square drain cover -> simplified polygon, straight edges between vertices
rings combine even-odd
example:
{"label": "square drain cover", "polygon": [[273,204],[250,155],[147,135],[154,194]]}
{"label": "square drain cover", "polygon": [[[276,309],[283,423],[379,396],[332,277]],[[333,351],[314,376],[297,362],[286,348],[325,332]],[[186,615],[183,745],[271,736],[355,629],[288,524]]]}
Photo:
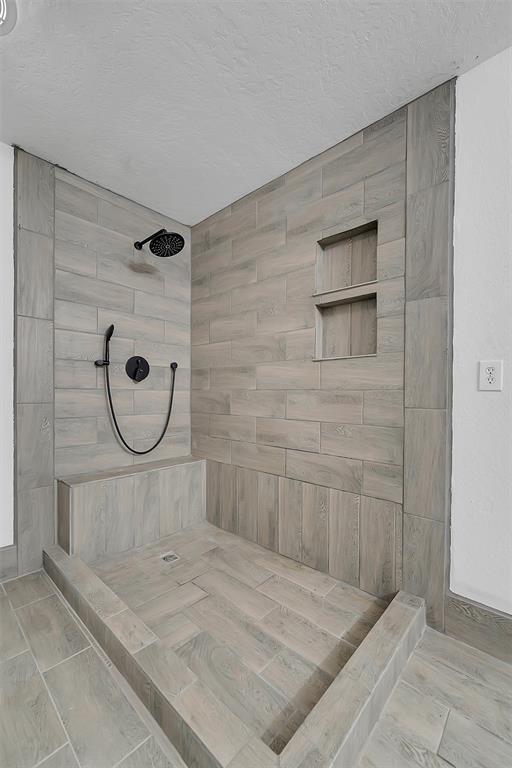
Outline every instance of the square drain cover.
{"label": "square drain cover", "polygon": [[166,562],[174,562],[180,559],[178,555],[174,552],[169,552],[161,556],[161,559]]}

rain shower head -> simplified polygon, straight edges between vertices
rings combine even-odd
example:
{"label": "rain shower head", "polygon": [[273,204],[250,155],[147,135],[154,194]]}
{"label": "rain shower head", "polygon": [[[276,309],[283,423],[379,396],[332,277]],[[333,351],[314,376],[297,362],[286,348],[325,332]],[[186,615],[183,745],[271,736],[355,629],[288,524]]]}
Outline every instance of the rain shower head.
{"label": "rain shower head", "polygon": [[152,253],[159,257],[165,257],[174,256],[182,250],[185,244],[185,240],[179,233],[169,232],[164,229],[162,229],[143,240],[135,242],[134,246],[137,250],[141,250],[144,244],[149,242],[149,247]]}

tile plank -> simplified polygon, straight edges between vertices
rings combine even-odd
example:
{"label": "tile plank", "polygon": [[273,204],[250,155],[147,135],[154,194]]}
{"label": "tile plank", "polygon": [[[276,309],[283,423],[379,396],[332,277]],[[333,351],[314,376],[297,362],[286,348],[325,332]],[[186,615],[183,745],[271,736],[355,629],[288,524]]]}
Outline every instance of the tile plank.
{"label": "tile plank", "polygon": [[362,466],[360,461],[342,457],[311,453],[300,451],[287,450],[286,475],[290,478],[338,489],[356,493],[361,491],[362,477]]}
{"label": "tile plank", "polygon": [[134,608],[135,614],[157,634],[161,631],[162,624],[166,624],[169,617],[182,611],[189,606],[206,597],[206,592],[194,583],[188,582],[181,586],[177,587]]}
{"label": "tile plank", "polygon": [[237,579],[219,570],[213,570],[196,578],[193,582],[204,591],[211,595],[217,595],[231,602],[234,606],[254,620],[258,620],[262,618],[276,607],[275,602],[264,595],[249,588]]}
{"label": "tile plank", "polygon": [[311,623],[306,618],[291,611],[284,606],[280,606],[267,616],[259,624],[262,630],[276,640],[317,666],[332,677],[336,676],[356,648],[350,644],[337,638],[330,633]]}
{"label": "tile plank", "polygon": [[257,472],[258,486],[257,490],[258,496],[258,519],[257,530],[258,544],[269,549],[276,551],[279,545],[279,480],[276,476],[262,472]]}
{"label": "tile plank", "polygon": [[0,765],[5,766],[34,766],[66,743],[67,737],[59,720],[55,709],[31,654],[27,651],[0,664]]}
{"label": "tile plank", "polygon": [[456,711],[450,711],[445,730],[443,734],[439,748],[439,755],[459,768],[486,768],[491,765],[495,768],[509,768],[512,763],[512,743],[507,742],[481,727],[471,720],[461,716]]}
{"label": "tile plank", "polygon": [[250,739],[252,735],[251,731],[206,687],[199,680],[192,684],[178,698],[175,705],[178,713],[191,731],[202,743],[213,757],[223,766],[227,765]]}
{"label": "tile plank", "polygon": [[89,642],[74,619],[56,594],[35,602],[18,609],[17,614],[40,670],[44,671],[72,656],[89,646]]}
{"label": "tile plank", "polygon": [[292,711],[292,707],[288,704],[285,696],[245,666],[233,651],[215,641],[206,631],[195,637],[177,651],[178,655],[208,688],[247,726],[267,744],[271,743],[275,736],[280,733]]}
{"label": "tile plank", "polygon": [[20,629],[13,610],[10,605],[8,599],[4,593],[0,591],[0,624],[2,628],[0,635],[0,663],[18,655],[28,649],[27,643]]}
{"label": "tile plank", "polygon": [[290,650],[284,650],[269,663],[261,673],[262,677],[278,690],[282,692],[288,701],[292,702],[293,706],[306,716],[321,697],[333,679],[325,672]]}
{"label": "tile plank", "polygon": [[146,739],[149,733],[128,701],[114,683],[113,679],[94,650],[89,648],[46,672],[44,676],[65,725],[82,768],[109,768]]}
{"label": "tile plank", "polygon": [[312,568],[326,572],[328,568],[329,506],[330,508],[329,489],[306,483],[303,487],[302,532],[302,548],[301,561]]}
{"label": "tile plank", "polygon": [[54,594],[55,590],[52,583],[43,571],[39,571],[4,583],[3,586],[11,604],[14,609],[48,596]]}
{"label": "tile plank", "polygon": [[361,589],[381,597],[390,596],[395,589],[395,519],[400,507],[393,503],[363,496],[361,500],[360,519],[360,585]]}
{"label": "tile plank", "polygon": [[331,576],[353,585],[359,585],[359,530],[360,496],[336,490],[330,488],[329,515],[329,572]]}
{"label": "tile plank", "polygon": [[282,645],[261,626],[256,624],[243,612],[230,603],[219,596],[211,596],[184,611],[187,617],[213,636],[216,640],[230,647],[234,647],[240,657],[253,671],[258,672],[282,649]]}
{"label": "tile plank", "polygon": [[290,582],[277,576],[273,576],[257,588],[258,591],[267,596],[277,603],[295,612],[313,624],[337,637],[342,638],[356,620],[356,615],[352,612],[334,605]]}

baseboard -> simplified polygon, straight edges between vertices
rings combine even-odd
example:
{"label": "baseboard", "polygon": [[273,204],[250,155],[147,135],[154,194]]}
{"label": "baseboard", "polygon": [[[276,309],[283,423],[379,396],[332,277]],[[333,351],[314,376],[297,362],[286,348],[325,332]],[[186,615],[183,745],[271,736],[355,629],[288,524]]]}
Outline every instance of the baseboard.
{"label": "baseboard", "polygon": [[479,649],[504,661],[512,664],[512,616],[453,594],[447,594],[445,598],[445,630],[446,634]]}

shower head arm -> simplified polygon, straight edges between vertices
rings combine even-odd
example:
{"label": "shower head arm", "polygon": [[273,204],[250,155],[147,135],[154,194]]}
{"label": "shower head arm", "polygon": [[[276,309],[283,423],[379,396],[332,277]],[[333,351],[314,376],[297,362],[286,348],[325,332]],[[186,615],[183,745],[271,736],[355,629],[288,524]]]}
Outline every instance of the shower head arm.
{"label": "shower head arm", "polygon": [[149,236],[143,240],[134,242],[134,248],[138,250],[141,250],[144,245],[148,242],[152,240],[156,237],[165,233],[166,233],[166,229],[164,228],[165,229],[161,229]]}

